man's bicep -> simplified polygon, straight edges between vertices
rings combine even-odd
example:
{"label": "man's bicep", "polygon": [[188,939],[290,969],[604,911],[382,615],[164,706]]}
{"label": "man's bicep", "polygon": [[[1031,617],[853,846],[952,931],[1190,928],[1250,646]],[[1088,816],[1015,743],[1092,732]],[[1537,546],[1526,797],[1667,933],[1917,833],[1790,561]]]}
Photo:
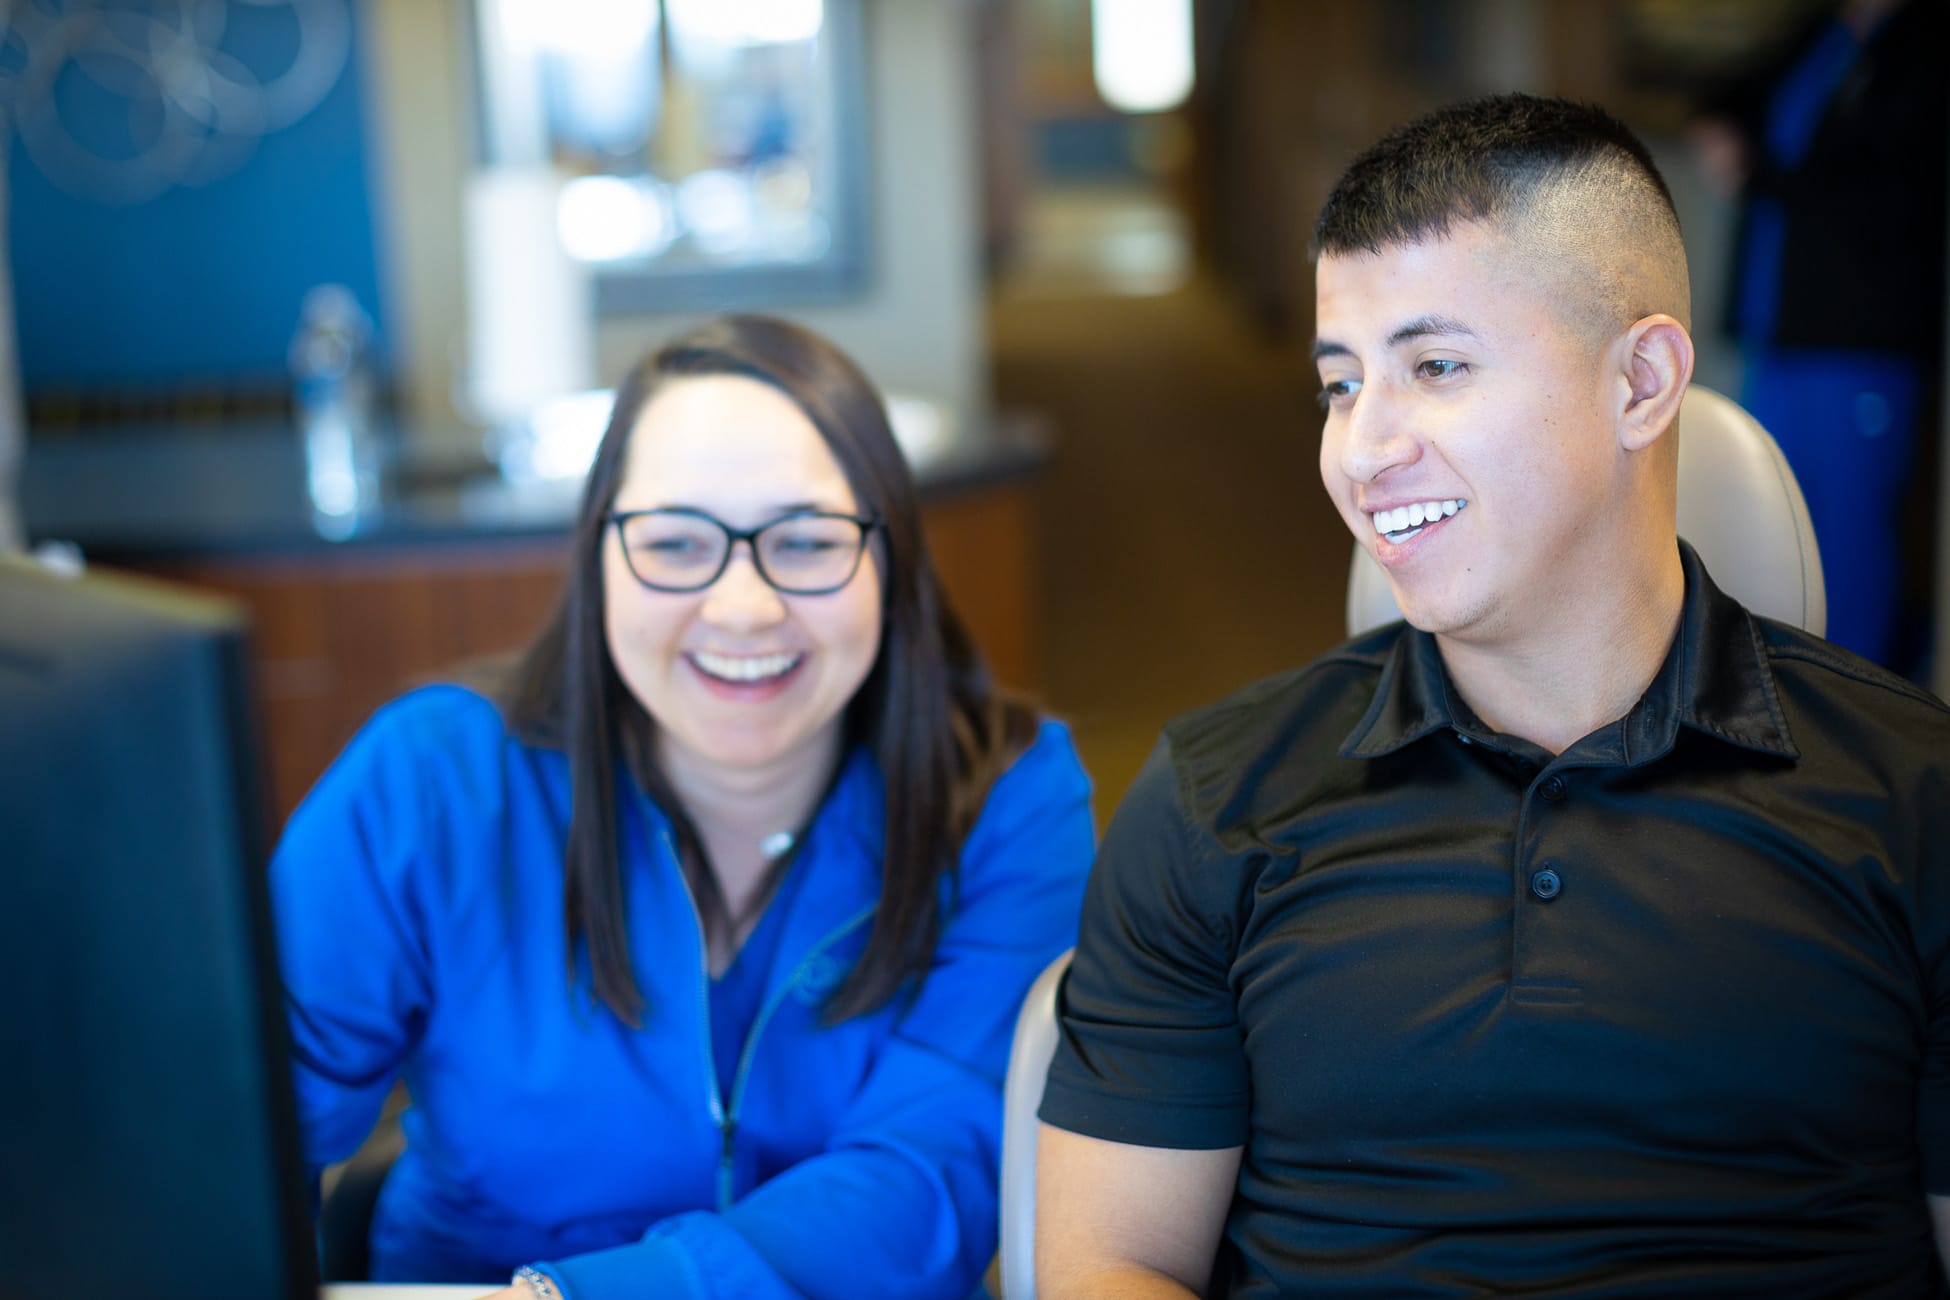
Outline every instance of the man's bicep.
{"label": "man's bicep", "polygon": [[1037,1161],[1035,1256],[1038,1293],[1054,1300],[1105,1293],[1166,1296],[1201,1294],[1207,1284],[1237,1180],[1241,1147],[1212,1150],[1149,1147],[1102,1140],[1045,1124],[1040,1128]]}
{"label": "man's bicep", "polygon": [[1059,1040],[1040,1107],[1036,1240],[1038,1291],[1048,1296],[1189,1296],[1204,1289],[1233,1196],[1250,1110],[1251,1083],[1230,975],[1243,875],[1213,855],[1202,824],[1186,807],[1168,739],[1161,740],[1112,820],[1089,882],[1074,960],[1058,992]]}

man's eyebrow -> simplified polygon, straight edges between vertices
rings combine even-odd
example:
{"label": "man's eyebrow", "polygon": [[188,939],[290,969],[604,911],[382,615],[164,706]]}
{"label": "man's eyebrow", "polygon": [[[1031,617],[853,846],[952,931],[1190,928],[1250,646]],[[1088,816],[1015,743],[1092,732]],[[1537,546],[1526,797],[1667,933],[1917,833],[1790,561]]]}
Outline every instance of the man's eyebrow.
{"label": "man's eyebrow", "polygon": [[[1480,338],[1471,327],[1458,319],[1435,314],[1428,314],[1408,321],[1391,333],[1386,340],[1386,347],[1391,349],[1414,339],[1435,336],[1456,336],[1474,339]],[[1347,345],[1328,339],[1316,339],[1311,350],[1311,357],[1316,363],[1329,356],[1354,356],[1353,350]]]}
{"label": "man's eyebrow", "polygon": [[1475,339],[1477,333],[1467,324],[1454,318],[1432,314],[1418,317],[1402,325],[1389,335],[1386,345],[1391,349],[1414,339],[1432,336],[1461,336]]}

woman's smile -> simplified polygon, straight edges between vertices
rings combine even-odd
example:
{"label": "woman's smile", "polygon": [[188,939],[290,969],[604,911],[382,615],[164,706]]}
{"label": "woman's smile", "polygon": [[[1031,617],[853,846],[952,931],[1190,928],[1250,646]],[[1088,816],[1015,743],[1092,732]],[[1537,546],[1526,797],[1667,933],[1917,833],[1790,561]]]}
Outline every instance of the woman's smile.
{"label": "woman's smile", "polygon": [[789,688],[810,657],[803,652],[750,655],[719,654],[707,651],[691,651],[682,656],[708,690],[721,699],[745,701],[769,700]]}

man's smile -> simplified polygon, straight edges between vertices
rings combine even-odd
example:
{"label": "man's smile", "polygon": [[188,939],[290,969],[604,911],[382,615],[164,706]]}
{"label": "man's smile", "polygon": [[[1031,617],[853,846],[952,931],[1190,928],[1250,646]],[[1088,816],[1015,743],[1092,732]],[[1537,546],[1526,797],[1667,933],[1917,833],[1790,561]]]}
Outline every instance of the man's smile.
{"label": "man's smile", "polygon": [[1370,516],[1377,533],[1392,543],[1402,543],[1417,535],[1425,525],[1448,518],[1467,505],[1467,499],[1454,498],[1413,503],[1384,510],[1371,511]]}

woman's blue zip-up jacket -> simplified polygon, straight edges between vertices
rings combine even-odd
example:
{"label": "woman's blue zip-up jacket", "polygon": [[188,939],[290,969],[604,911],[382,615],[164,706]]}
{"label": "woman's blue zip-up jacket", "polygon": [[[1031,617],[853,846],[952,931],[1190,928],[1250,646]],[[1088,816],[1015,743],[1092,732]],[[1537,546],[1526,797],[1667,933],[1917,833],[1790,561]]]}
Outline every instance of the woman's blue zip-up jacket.
{"label": "woman's blue zip-up jacket", "polygon": [[711,1052],[703,939],[664,815],[622,776],[619,839],[632,958],[647,1003],[642,1029],[631,1030],[591,997],[586,959],[571,986],[564,938],[562,856],[571,805],[565,755],[515,740],[490,701],[445,685],[411,693],[376,714],[293,816],[273,861],[273,882],[306,1155],[315,1170],[352,1152],[373,1123],[395,1077],[408,1084],[407,1148],[385,1183],[373,1228],[376,1277],[504,1283],[512,1266],[542,1260],[570,1300],[618,1297],[969,1296],[995,1248],[1002,1085],[1016,1008],[1039,969],[1072,942],[1094,840],[1087,781],[1065,728],[1052,721],[993,788],[966,845],[931,973],[919,989],[878,1010],[823,1028],[820,1008],[863,950],[878,895],[884,833],[884,782],[869,753],[853,753],[801,844],[773,973],[728,1095],[721,1095]]}

